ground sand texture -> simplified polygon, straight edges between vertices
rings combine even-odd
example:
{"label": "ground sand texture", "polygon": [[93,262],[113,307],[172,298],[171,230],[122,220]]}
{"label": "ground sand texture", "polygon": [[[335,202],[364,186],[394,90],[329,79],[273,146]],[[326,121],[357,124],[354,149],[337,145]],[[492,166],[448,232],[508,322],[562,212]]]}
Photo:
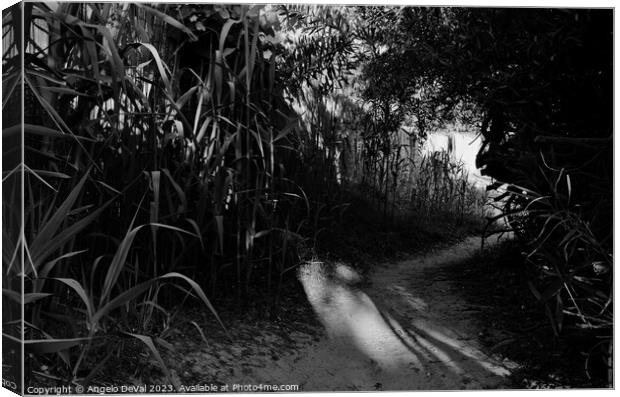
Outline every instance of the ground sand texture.
{"label": "ground sand texture", "polygon": [[449,279],[450,267],[457,266],[480,250],[480,239],[472,237],[460,243],[400,262],[378,265],[365,283],[348,265],[309,264],[302,267],[299,275],[308,299],[323,327],[290,333],[289,350],[278,357],[255,354],[270,343],[269,331],[255,333],[255,348],[227,346],[231,356],[224,357],[221,351],[212,355],[201,351],[187,352],[182,360],[191,365],[194,376],[213,379],[208,373],[217,370],[218,383],[247,384],[296,384],[303,391],[449,390],[510,388],[508,377],[516,365],[494,355],[480,343],[480,336],[487,331],[471,312],[477,310],[459,296],[459,286]]}

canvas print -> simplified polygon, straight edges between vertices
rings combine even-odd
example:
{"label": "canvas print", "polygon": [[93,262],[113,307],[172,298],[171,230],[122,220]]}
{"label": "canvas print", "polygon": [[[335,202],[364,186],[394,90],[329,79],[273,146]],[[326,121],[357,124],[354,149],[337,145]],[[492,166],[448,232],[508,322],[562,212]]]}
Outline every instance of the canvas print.
{"label": "canvas print", "polygon": [[430,7],[403,5],[259,4],[25,1],[2,10],[2,386],[13,393],[31,395],[355,391],[359,392],[506,389],[613,388],[613,8]]}

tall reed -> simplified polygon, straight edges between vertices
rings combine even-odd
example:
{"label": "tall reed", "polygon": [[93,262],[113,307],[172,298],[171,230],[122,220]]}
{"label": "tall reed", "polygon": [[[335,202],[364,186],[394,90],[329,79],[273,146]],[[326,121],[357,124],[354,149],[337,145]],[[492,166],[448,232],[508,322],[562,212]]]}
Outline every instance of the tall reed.
{"label": "tall reed", "polygon": [[[264,279],[268,295],[277,297],[284,273],[289,272],[295,246],[303,240],[298,230],[313,217],[305,192],[287,173],[299,159],[295,136],[300,133],[294,114],[282,100],[282,89],[275,77],[274,14],[258,6],[112,4],[30,3],[24,4],[25,30],[31,34],[23,40],[27,61],[22,72],[32,111],[26,114],[25,204],[24,223],[26,321],[27,351],[50,364],[67,379],[88,384],[102,367],[89,358],[92,352],[104,352],[105,361],[118,354],[131,339],[144,344],[173,384],[179,383],[170,374],[158,351],[158,334],[170,325],[171,314],[162,304],[163,285],[176,280],[184,299],[200,298],[221,324],[225,326],[198,281],[209,286],[211,298],[234,292],[240,307],[248,307],[251,292],[256,293]],[[22,270],[15,264],[6,277],[19,278]],[[14,252],[4,251],[4,264],[14,264]],[[8,290],[8,297],[20,297],[18,289]],[[12,21],[11,30],[19,31],[17,20]],[[121,344],[104,343],[121,338]],[[20,74],[19,64],[11,72]]]}

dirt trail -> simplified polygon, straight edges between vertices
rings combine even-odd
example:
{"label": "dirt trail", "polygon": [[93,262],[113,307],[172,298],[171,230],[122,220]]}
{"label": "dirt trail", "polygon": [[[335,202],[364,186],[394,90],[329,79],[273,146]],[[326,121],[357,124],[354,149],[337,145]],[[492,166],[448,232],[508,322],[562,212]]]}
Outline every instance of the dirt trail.
{"label": "dirt trail", "polygon": [[176,367],[183,382],[198,379],[202,382],[211,379],[220,383],[237,384],[298,384],[301,391],[439,390],[501,388],[510,387],[507,377],[515,364],[494,358],[478,340],[487,330],[472,312],[477,310],[460,297],[461,287],[450,280],[450,270],[480,250],[480,238],[469,238],[461,243],[404,261],[376,266],[368,283],[360,284],[360,276],[346,264],[326,265],[317,263],[302,266],[299,276],[309,301],[324,329],[296,327],[294,331],[284,332],[287,341],[282,339],[283,332],[274,325],[253,325],[242,322],[236,327],[237,337],[233,342],[211,343],[207,346],[186,342],[180,363]]}
{"label": "dirt trail", "polygon": [[301,278],[309,300],[327,331],[318,343],[308,345],[295,353],[283,357],[264,368],[257,369],[253,377],[256,381],[299,384],[302,391],[328,390],[431,390],[500,388],[509,386],[506,379],[513,364],[496,360],[486,353],[478,341],[480,326],[471,317],[470,308],[454,293],[455,288],[440,270],[454,266],[480,249],[480,238],[469,238],[463,242],[430,254],[393,264],[385,264],[376,268],[369,287],[358,288],[349,284],[357,278],[353,270],[343,265],[336,269],[332,277],[324,277],[322,269],[306,269]]}

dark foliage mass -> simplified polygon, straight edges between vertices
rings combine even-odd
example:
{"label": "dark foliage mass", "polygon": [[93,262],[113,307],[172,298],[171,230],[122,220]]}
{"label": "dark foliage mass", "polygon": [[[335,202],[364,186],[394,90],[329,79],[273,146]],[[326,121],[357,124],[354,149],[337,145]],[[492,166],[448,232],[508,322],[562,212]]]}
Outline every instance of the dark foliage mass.
{"label": "dark foliage mass", "polygon": [[[535,265],[530,287],[535,296],[546,303],[547,313],[557,334],[567,327],[598,337],[596,344],[611,347],[612,326],[613,234],[612,215],[613,124],[612,13],[607,10],[533,9],[405,9],[398,21],[401,36],[392,50],[382,54],[377,64],[367,69],[367,73],[376,78],[384,71],[392,72],[393,81],[409,83],[389,87],[400,87],[401,92],[432,84],[439,117],[459,117],[458,103],[463,102],[475,107],[481,115],[480,132],[484,138],[484,144],[477,158],[477,165],[496,181],[490,188],[504,191],[496,200],[500,201],[510,229],[523,239],[527,250],[526,260]],[[407,94],[397,94],[408,106],[413,106]]]}
{"label": "dark foliage mass", "polygon": [[[3,338],[17,344],[21,335],[27,340],[28,370],[36,365],[52,368],[52,378],[90,383],[112,357],[122,357],[127,347],[139,343],[148,349],[172,383],[176,382],[160,356],[160,334],[170,327],[178,303],[202,302],[225,331],[215,303],[232,301],[240,311],[260,301],[269,316],[276,317],[285,283],[298,264],[342,247],[333,242],[344,241],[346,256],[364,241],[388,241],[391,230],[407,228],[402,219],[420,220],[409,229],[412,237],[430,235],[420,229],[447,224],[460,227],[481,215],[484,195],[469,184],[465,170],[444,152],[420,156],[416,149],[428,134],[450,122],[477,126],[484,140],[477,164],[494,180],[501,216],[526,246],[531,292],[543,303],[557,336],[569,327],[598,338],[599,350],[611,351],[612,306],[612,12],[608,10],[293,6],[114,3],[27,3],[3,11],[3,145],[3,188],[3,293],[7,304],[3,314]],[[375,240],[345,230],[357,218],[364,224],[378,213]],[[24,329],[19,328],[20,306],[25,305]]]}

